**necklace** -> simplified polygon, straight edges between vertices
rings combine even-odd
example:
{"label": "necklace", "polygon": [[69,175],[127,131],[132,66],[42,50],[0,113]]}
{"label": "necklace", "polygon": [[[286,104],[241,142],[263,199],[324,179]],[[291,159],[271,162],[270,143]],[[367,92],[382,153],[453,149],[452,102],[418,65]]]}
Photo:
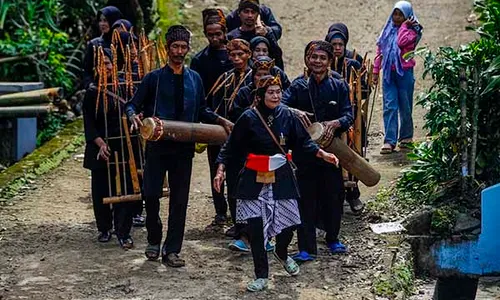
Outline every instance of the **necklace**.
{"label": "necklace", "polygon": [[273,115],[269,115],[267,118],[267,124],[270,128],[272,125],[274,120],[274,116]]}

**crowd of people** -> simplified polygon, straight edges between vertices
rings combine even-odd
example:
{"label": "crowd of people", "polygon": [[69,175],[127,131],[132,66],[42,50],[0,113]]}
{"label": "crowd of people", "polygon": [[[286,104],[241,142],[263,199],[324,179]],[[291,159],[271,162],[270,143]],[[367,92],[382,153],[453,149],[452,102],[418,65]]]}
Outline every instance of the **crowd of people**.
{"label": "crowd of people", "polygon": [[[129,66],[124,58],[124,46],[114,42],[113,36],[118,34],[121,42],[136,43],[137,38],[131,30],[132,24],[122,18],[119,10],[111,6],[101,9],[97,16],[101,35],[89,42],[84,62],[84,83],[87,89],[84,105],[84,117],[86,145],[84,167],[90,168],[92,177],[92,196],[100,243],[110,241],[113,228],[121,246],[126,249],[134,247],[131,231],[132,225],[145,225],[141,215],[144,201],[146,213],[147,245],[145,253],[148,260],[160,260],[170,267],[183,267],[186,263],[181,257],[195,144],[166,139],[145,143],[144,163],[140,186],[142,201],[104,204],[103,199],[117,194],[117,190],[128,190],[133,193],[134,184],[129,177],[122,186],[111,179],[123,172],[119,162],[131,159],[120,150],[124,127],[138,131],[147,117],[193,123],[217,124],[225,129],[229,137],[222,146],[209,145],[207,149],[213,200],[215,212],[214,226],[233,225],[224,233],[233,239],[228,247],[233,251],[252,252],[256,278],[246,286],[249,291],[261,291],[267,287],[269,270],[267,252],[271,252],[289,274],[295,276],[300,272],[299,264],[317,259],[317,228],[323,229],[329,250],[335,254],[348,252],[348,248],[339,239],[344,201],[349,203],[354,213],[360,213],[363,209],[358,188],[345,188],[342,169],[336,156],[321,149],[305,130],[313,123],[321,122],[325,136],[336,138],[351,128],[356,116],[350,99],[349,72],[365,68],[363,57],[348,49],[349,31],[344,23],[335,23],[329,27],[324,40],[313,40],[304,47],[305,72],[290,82],[286,73],[282,50],[279,45],[283,30],[269,7],[256,0],[240,0],[237,8],[226,16],[220,8],[207,8],[202,12],[203,30],[208,44],[192,58],[190,67],[185,66],[185,59],[191,49],[191,32],[183,25],[171,26],[165,36],[168,59],[165,65],[144,75],[131,90],[127,89],[118,96],[99,88],[103,76],[111,78],[115,69],[119,76],[131,71],[136,79],[138,65]],[[402,58],[407,52],[414,50],[421,37],[422,29],[409,2],[401,1],[396,3],[378,40],[373,76],[377,85],[380,71],[383,90],[385,136],[381,154],[388,154],[412,142],[413,133],[412,114],[415,60]],[[168,172],[169,206],[166,237],[163,243],[163,228],[160,209],[166,172]],[[295,231],[297,232],[298,252],[289,257],[288,248]],[[133,140],[134,152],[141,156],[141,143]],[[105,72],[96,72],[96,60]],[[103,101],[107,97],[115,101]]]}

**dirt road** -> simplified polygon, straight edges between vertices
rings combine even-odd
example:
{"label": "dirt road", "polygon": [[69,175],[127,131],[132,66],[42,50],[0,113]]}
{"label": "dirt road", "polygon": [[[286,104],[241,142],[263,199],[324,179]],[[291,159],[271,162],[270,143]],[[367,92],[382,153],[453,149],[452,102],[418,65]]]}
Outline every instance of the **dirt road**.
{"label": "dirt road", "polygon": [[[246,283],[253,277],[251,256],[231,253],[226,247],[229,241],[219,232],[206,228],[214,214],[210,194],[206,155],[195,157],[187,225],[183,254],[187,261],[187,267],[179,270],[165,267],[158,262],[146,262],[143,253],[145,246],[145,229],[133,229],[137,248],[126,252],[119,249],[115,239],[105,245],[97,243],[90,198],[90,183],[89,172],[81,167],[82,162],[71,158],[55,171],[37,181],[36,189],[28,191],[10,206],[0,208],[0,299],[302,299],[375,299],[370,289],[373,277],[388,266],[389,253],[386,241],[368,231],[367,222],[346,213],[342,232],[344,240],[350,248],[350,254],[343,256],[329,256],[324,244],[320,245],[320,258],[313,263],[304,266],[299,277],[290,279],[272,259],[270,290],[255,296],[245,292]],[[285,52],[285,59],[290,77],[298,75],[302,69],[303,48],[312,38],[323,38],[328,27],[333,21],[343,21],[350,27],[351,47],[363,53],[369,50],[373,54],[375,40],[391,9],[393,2],[388,0],[371,2],[356,0],[327,1],[277,0],[267,2],[285,27],[281,45]],[[434,47],[441,45],[456,45],[471,38],[464,30],[466,17],[470,13],[471,1],[461,0],[416,0],[415,9],[426,31],[422,43]],[[383,181],[379,187],[394,179],[404,162],[402,153],[382,158],[377,153],[380,144],[381,126],[380,112],[381,102],[379,97],[376,107],[374,123],[371,134],[371,161],[382,173]],[[208,0],[192,0],[187,11],[200,19],[199,10],[216,2]],[[481,299],[493,299],[495,283],[482,286]],[[422,288],[412,299],[431,299],[427,289]],[[377,187],[363,190],[365,200],[376,193]],[[422,124],[422,111],[417,109],[415,115],[417,128]],[[217,4],[232,7],[236,6],[236,1],[223,0]],[[165,217],[168,201],[164,200],[162,209]],[[423,84],[418,80],[417,88],[421,90]]]}

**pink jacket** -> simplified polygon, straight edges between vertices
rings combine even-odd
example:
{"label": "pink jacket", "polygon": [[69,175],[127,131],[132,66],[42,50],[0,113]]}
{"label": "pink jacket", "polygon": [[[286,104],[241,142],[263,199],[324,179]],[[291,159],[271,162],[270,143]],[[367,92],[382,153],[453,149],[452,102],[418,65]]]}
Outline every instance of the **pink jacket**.
{"label": "pink jacket", "polygon": [[[402,66],[403,70],[408,70],[414,67],[416,63],[413,58],[407,61],[402,58],[403,55],[411,51],[415,50],[417,37],[417,32],[413,29],[404,24],[398,30],[397,44],[401,51],[401,58]],[[380,46],[378,46],[374,63],[374,73],[377,74],[380,72],[382,60],[382,52]],[[395,70],[394,65],[391,69]]]}

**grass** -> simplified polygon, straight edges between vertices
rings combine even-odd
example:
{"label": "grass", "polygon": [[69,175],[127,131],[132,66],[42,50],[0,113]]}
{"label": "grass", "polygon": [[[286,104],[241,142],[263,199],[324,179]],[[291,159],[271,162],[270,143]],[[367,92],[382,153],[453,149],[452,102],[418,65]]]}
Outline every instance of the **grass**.
{"label": "grass", "polygon": [[85,141],[83,134],[83,120],[80,119],[67,125],[64,129],[60,131],[58,135],[12,166],[0,173],[0,202],[8,202],[8,200],[17,195],[30,183],[39,176],[47,173],[56,168],[67,158],[79,148]]}
{"label": "grass", "polygon": [[382,297],[386,297],[390,299],[395,299],[398,295],[402,295],[404,300],[407,296],[413,295],[415,278],[414,273],[412,262],[411,260],[405,260],[398,263],[394,264],[387,273],[379,275],[374,281],[373,286],[373,292],[377,295]]}

